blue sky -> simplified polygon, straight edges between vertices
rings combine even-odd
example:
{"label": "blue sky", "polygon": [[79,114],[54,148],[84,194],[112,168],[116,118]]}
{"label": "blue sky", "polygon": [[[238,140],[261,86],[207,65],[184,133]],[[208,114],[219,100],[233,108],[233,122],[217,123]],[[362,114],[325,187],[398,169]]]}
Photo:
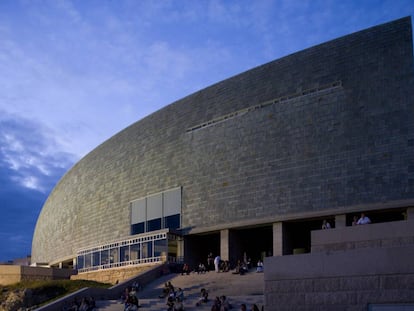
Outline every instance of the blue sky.
{"label": "blue sky", "polygon": [[414,14],[414,0],[339,0],[335,1],[301,0],[221,0],[164,0],[154,1],[140,0],[120,1],[90,0],[69,1],[61,0],[0,0],[0,246],[0,262],[22,257],[31,253],[31,242],[36,221],[43,204],[53,187],[68,169],[82,157],[123,128],[174,101],[219,81],[267,62],[344,35],[399,18]]}

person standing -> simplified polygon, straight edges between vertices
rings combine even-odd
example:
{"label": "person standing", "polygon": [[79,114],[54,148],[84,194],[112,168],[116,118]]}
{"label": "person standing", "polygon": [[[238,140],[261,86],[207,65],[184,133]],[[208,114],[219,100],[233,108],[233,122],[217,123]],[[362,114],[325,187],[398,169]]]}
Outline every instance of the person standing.
{"label": "person standing", "polygon": [[323,220],[322,227],[322,229],[330,229],[331,227],[330,223],[326,220]]}
{"label": "person standing", "polygon": [[218,273],[219,271],[219,267],[221,259],[219,255],[217,255],[214,260],[215,271]]}
{"label": "person standing", "polygon": [[357,225],[359,225],[370,224],[371,222],[371,220],[363,213],[361,213],[361,216],[357,223]]}
{"label": "person standing", "polygon": [[208,254],[207,261],[207,270],[208,272],[213,269],[214,261],[213,254],[211,252]]}

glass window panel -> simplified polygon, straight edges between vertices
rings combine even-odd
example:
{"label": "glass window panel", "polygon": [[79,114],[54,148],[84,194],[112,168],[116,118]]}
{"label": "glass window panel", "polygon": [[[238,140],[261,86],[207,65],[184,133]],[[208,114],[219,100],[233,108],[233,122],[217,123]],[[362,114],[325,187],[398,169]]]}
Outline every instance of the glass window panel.
{"label": "glass window panel", "polygon": [[114,248],[110,249],[110,263],[115,263],[119,262],[119,250],[117,246],[116,248]]}
{"label": "glass window panel", "polygon": [[93,254],[89,253],[85,255],[85,268],[91,267],[91,261],[92,255]]}
{"label": "glass window panel", "polygon": [[142,223],[133,224],[131,227],[131,235],[143,233],[145,232],[145,222],[140,222]]}
{"label": "glass window panel", "polygon": [[152,252],[152,241],[148,242],[144,242],[142,245],[142,258],[148,258],[153,257]]}
{"label": "glass window panel", "polygon": [[109,255],[108,250],[102,250],[101,253],[101,265],[104,265],[109,263]]}
{"label": "glass window panel", "polygon": [[123,261],[128,261],[130,260],[129,251],[129,246],[124,246],[120,248],[120,259],[121,263]]}
{"label": "glass window panel", "polygon": [[180,214],[176,214],[174,215],[168,216],[164,218],[165,228],[175,229],[180,228]]}
{"label": "glass window panel", "polygon": [[141,258],[140,253],[140,244],[134,244],[130,246],[130,260],[134,260],[139,259]]}
{"label": "glass window panel", "polygon": [[83,269],[85,267],[84,264],[84,255],[80,255],[82,256],[78,256],[77,259],[77,269]]}
{"label": "glass window panel", "polygon": [[169,216],[177,214],[181,214],[181,188],[175,188],[177,189],[168,190],[163,193],[164,203],[164,216]]}
{"label": "glass window panel", "polygon": [[99,266],[100,264],[100,253],[99,251],[97,252],[92,253],[92,265],[95,266]]}
{"label": "glass window panel", "polygon": [[145,221],[147,217],[146,214],[146,199],[144,198],[142,199],[141,199],[131,202],[131,224],[133,224]]}
{"label": "glass window panel", "polygon": [[150,220],[163,217],[162,216],[162,204],[163,200],[162,197],[162,193],[158,194],[147,197],[147,219]]}
{"label": "glass window panel", "polygon": [[158,230],[162,229],[161,228],[161,218],[156,218],[158,219],[149,220],[147,223],[147,232]]}
{"label": "glass window panel", "polygon": [[162,256],[166,256],[167,250],[167,240],[165,239],[161,239],[163,240],[158,240],[154,241],[154,257]]}

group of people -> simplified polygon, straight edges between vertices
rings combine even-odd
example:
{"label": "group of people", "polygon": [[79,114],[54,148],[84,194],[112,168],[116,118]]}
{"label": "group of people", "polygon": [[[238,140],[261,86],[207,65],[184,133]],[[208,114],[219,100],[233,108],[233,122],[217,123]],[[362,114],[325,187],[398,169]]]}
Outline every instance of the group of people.
{"label": "group of people", "polygon": [[[360,217],[356,216],[356,215],[353,217],[352,226],[359,225],[370,224],[371,222],[370,218],[363,213],[361,213]],[[325,218],[322,223],[322,225],[321,229],[330,229],[331,227],[331,225]]]}
{"label": "group of people", "polygon": [[[232,266],[231,266],[229,261],[228,260],[219,262],[219,266],[218,271],[221,272],[227,272],[231,270],[233,274],[238,274],[243,275],[248,272],[251,271],[252,267],[253,267],[252,260],[246,256],[244,257],[246,258],[238,260],[236,264]],[[264,272],[264,267],[263,262],[260,258],[257,262],[256,267],[256,272]]]}
{"label": "group of people", "polygon": [[208,271],[205,265],[201,262],[193,269],[191,269],[187,263],[184,263],[181,270],[181,275],[188,275],[192,272],[199,274],[203,274],[207,272],[209,272]]}
{"label": "group of people", "polygon": [[[214,301],[211,308],[211,311],[228,311],[232,309],[233,309],[233,305],[231,304],[226,296],[223,295],[219,297],[217,296]],[[261,310],[260,310],[256,304],[253,304],[249,310],[247,308],[246,303],[245,305],[244,303],[240,305],[240,311],[258,311],[264,311],[264,307],[263,305]],[[207,297],[208,297],[207,291],[203,288],[201,291],[201,295],[200,300],[197,304],[199,307],[202,303],[206,303],[208,301]]]}
{"label": "group of people", "polygon": [[207,264],[207,266],[203,264],[205,263],[200,262],[195,268],[191,269],[189,265],[186,263],[183,264],[181,270],[181,275],[188,275],[193,272],[193,273],[202,274],[213,270],[213,269],[217,272],[226,272],[230,271],[230,262],[227,260],[221,260],[219,256],[216,256],[217,259],[215,259],[214,268],[211,268],[211,266]]}
{"label": "group of people", "polygon": [[[248,272],[253,267],[252,262],[250,258],[246,258],[237,261],[236,265],[231,265],[229,260],[221,260],[220,256],[216,256],[213,260],[212,254],[210,253],[207,260],[207,271],[212,270],[213,265],[216,272],[228,272],[233,270],[233,274],[240,274],[242,275]],[[259,259],[257,263],[257,267],[256,272],[263,272],[263,262]]]}
{"label": "group of people", "polygon": [[134,283],[132,286],[130,286],[126,287],[122,295],[121,296],[121,301],[124,305],[124,311],[134,311],[138,310],[139,306],[139,302],[138,298],[137,291],[140,287]]}
{"label": "group of people", "polygon": [[211,311],[227,311],[231,309],[232,309],[232,305],[231,305],[226,296],[223,295],[219,297],[216,297],[211,309]]}
{"label": "group of people", "polygon": [[[247,310],[247,308],[246,304],[241,304],[240,309],[240,311],[260,311],[257,305],[255,304],[253,304],[250,310]],[[264,311],[264,306],[262,306],[261,311]]]}
{"label": "group of people", "polygon": [[248,265],[245,261],[239,260],[238,260],[234,271],[233,274],[238,274],[243,275],[249,271]]}
{"label": "group of people", "polygon": [[359,225],[370,224],[371,222],[370,218],[363,213],[362,212],[359,220],[357,216],[354,216],[352,224],[353,226],[355,225]]}
{"label": "group of people", "polygon": [[183,305],[184,297],[184,291],[180,288],[179,287],[176,291],[175,288],[171,282],[166,282],[164,285],[163,291],[159,298],[166,298],[166,302],[167,308],[168,311],[183,311],[184,309]]}
{"label": "group of people", "polygon": [[182,311],[184,310],[183,301],[179,297],[175,297],[169,296],[167,300],[167,311]]}
{"label": "group of people", "polygon": [[64,311],[91,311],[96,310],[96,303],[94,297],[83,297],[80,302],[75,298],[71,304],[70,305],[66,305],[61,309]]}
{"label": "group of people", "polygon": [[[177,272],[183,275],[188,275],[192,273],[202,274],[210,271],[223,272],[233,271],[228,260],[221,260],[220,256],[213,257],[213,253],[209,253],[207,259],[207,265],[205,265],[201,262],[192,269],[187,263],[184,263]],[[184,293],[182,289],[175,290],[175,289],[171,282],[166,282],[159,298],[166,298],[167,311],[180,311],[184,310],[183,304],[184,300]],[[225,295],[215,298],[211,308],[212,311],[227,311],[233,308],[232,307]],[[246,260],[238,260],[237,264],[233,266],[234,272],[232,273],[242,275],[248,272],[252,267],[251,260],[245,256]],[[209,300],[209,296],[208,292],[204,287],[200,291],[200,296],[196,302],[196,306],[200,306],[207,303]],[[256,272],[263,272],[263,262],[259,259],[257,263]],[[256,305],[253,305],[251,311],[259,311]],[[240,310],[243,310],[242,305]]]}

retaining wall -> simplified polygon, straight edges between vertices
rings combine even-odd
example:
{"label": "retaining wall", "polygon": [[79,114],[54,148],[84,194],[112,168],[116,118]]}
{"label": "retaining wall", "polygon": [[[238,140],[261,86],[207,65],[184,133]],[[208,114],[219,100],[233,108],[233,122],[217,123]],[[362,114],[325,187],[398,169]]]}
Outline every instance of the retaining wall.
{"label": "retaining wall", "polygon": [[124,281],[130,278],[146,271],[159,264],[152,264],[153,265],[123,267],[107,269],[105,270],[100,270],[82,273],[75,275],[71,275],[71,280],[90,280],[99,282],[112,284],[114,285]]}
{"label": "retaining wall", "polygon": [[326,230],[317,230],[311,232],[311,252],[333,251],[359,248],[382,247],[388,247],[408,245],[414,245],[414,221],[407,220],[374,224],[353,226]]}
{"label": "retaining wall", "polygon": [[70,276],[76,272],[72,270],[63,269],[59,269],[40,267],[23,266],[11,265],[0,265],[0,285],[8,285],[16,283],[23,281],[38,280],[48,280],[65,279],[69,279]]}
{"label": "retaining wall", "polygon": [[414,245],[401,247],[365,248],[343,251],[314,253],[265,258],[265,300],[266,310],[362,310],[367,310],[369,304],[381,304],[390,303],[395,304],[414,303]]}

